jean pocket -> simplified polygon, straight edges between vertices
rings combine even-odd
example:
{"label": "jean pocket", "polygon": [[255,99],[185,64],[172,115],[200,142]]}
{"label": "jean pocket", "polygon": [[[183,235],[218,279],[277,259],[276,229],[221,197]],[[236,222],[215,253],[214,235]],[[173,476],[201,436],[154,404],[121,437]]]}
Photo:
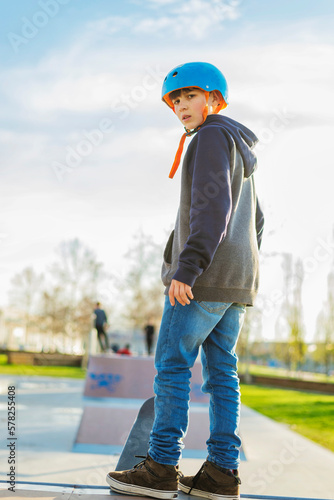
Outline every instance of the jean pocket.
{"label": "jean pocket", "polygon": [[208,312],[211,313],[217,314],[221,314],[225,312],[232,304],[232,303],[219,302],[209,301],[197,301],[197,304]]}

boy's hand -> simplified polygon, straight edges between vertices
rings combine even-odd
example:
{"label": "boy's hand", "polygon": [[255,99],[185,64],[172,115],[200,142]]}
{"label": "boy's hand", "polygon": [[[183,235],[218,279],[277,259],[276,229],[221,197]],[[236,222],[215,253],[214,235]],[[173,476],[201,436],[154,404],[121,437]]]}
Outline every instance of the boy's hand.
{"label": "boy's hand", "polygon": [[190,286],[183,283],[179,281],[173,279],[169,290],[169,298],[171,306],[175,306],[175,298],[181,305],[185,306],[186,304],[190,304],[190,302],[189,298],[192,299],[194,298],[192,291]]}

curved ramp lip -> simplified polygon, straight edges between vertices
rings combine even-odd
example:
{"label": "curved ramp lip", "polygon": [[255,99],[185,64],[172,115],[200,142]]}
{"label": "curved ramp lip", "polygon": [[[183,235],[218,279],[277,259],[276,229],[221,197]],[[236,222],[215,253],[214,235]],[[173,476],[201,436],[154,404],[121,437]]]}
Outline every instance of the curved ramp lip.
{"label": "curved ramp lip", "polygon": [[[88,494],[93,494],[100,495],[108,493],[112,496],[121,496],[116,493],[113,493],[108,486],[90,485],[79,485],[63,483],[33,482],[21,481],[16,481],[16,486],[22,486],[17,490],[38,491],[45,491],[60,492],[64,493],[64,489],[69,490],[67,493],[80,493],[81,495]],[[278,496],[260,495],[253,495],[241,494],[240,497],[246,500],[330,500],[326,499],[314,498]],[[179,498],[185,499],[189,499],[189,496],[179,491]],[[0,490],[2,485],[8,485],[7,481],[3,480],[0,480]],[[122,498],[128,496],[131,500],[131,496],[126,495],[122,495]]]}

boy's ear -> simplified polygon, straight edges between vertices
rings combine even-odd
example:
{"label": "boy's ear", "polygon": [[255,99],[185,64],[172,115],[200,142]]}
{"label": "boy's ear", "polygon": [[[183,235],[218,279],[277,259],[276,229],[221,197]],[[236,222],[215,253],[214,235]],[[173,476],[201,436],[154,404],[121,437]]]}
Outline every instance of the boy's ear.
{"label": "boy's ear", "polygon": [[217,113],[221,109],[221,105],[223,101],[223,99],[219,91],[213,90],[215,91],[211,91],[209,95],[209,100],[208,104],[211,106],[212,106],[213,113]]}
{"label": "boy's ear", "polygon": [[221,96],[219,92],[215,90],[213,91],[211,91],[210,94],[212,102],[212,104],[216,106],[220,104],[221,98]]}

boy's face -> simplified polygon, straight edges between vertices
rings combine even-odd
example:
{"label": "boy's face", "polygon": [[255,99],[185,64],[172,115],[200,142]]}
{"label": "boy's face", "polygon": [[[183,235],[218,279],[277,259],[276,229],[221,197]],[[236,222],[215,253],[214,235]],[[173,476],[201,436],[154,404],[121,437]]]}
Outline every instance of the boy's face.
{"label": "boy's face", "polygon": [[[189,130],[194,129],[203,123],[203,113],[207,103],[204,91],[197,88],[191,88],[189,89],[182,89],[178,92],[174,92],[178,95],[171,97],[176,115],[184,126]],[[210,106],[208,114],[210,114]]]}

